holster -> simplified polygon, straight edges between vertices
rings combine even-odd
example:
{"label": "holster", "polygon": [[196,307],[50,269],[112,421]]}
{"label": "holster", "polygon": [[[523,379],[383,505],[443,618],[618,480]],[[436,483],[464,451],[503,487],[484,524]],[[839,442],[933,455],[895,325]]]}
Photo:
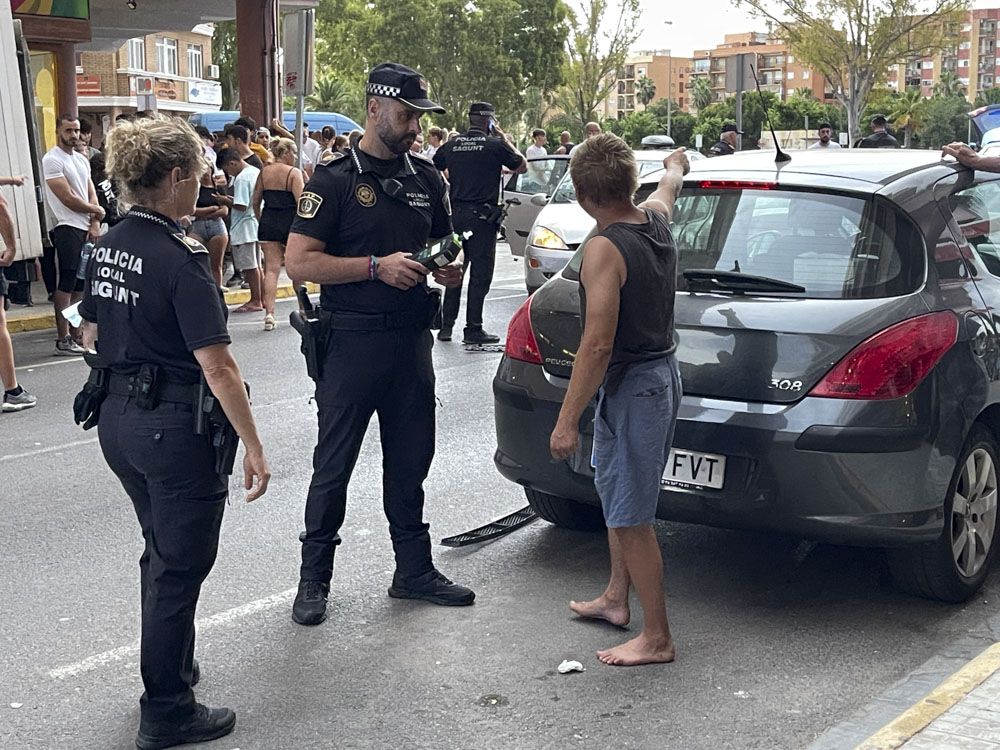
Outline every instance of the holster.
{"label": "holster", "polygon": [[101,406],[108,394],[107,387],[109,372],[100,366],[100,361],[97,356],[89,353],[84,355],[84,359],[91,368],[88,378],[81,390],[74,399],[73,407],[74,421],[85,430],[91,429],[98,423]]}
{"label": "holster", "polygon": [[489,209],[482,217],[484,221],[490,224],[495,224],[498,228],[502,222],[504,208],[500,205],[496,205]]}
{"label": "holster", "polygon": [[428,288],[427,293],[428,319],[428,327],[432,330],[440,330],[443,324],[442,301],[442,294],[440,289],[432,288]]}
{"label": "holster", "polygon": [[[228,476],[232,474],[239,443],[239,437],[217,399],[211,391],[203,375],[199,382],[195,398],[193,431],[195,435],[208,435],[215,453],[215,470],[217,474]],[[249,385],[244,382],[248,397],[250,393]]]}
{"label": "holster", "polygon": [[322,378],[323,364],[329,330],[321,310],[314,307],[306,294],[304,286],[299,288],[298,295],[302,309],[294,311],[290,314],[290,324],[301,336],[300,350],[305,358],[308,376],[317,382]]}

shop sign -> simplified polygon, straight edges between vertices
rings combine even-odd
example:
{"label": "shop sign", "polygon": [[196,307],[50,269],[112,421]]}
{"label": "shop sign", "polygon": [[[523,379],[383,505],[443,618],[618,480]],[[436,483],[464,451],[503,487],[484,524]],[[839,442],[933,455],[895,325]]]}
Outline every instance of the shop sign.
{"label": "shop sign", "polygon": [[77,94],[80,96],[97,96],[101,95],[101,80],[100,76],[79,74],[76,77]]}
{"label": "shop sign", "polygon": [[222,88],[219,82],[203,80],[193,80],[188,82],[188,102],[193,103],[221,106],[222,102]]}

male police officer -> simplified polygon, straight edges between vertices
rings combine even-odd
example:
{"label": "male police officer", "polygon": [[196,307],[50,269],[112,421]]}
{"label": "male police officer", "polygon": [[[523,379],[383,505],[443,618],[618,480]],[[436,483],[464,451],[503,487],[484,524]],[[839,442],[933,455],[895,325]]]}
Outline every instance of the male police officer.
{"label": "male police officer", "polygon": [[[465,264],[471,266],[463,342],[467,344],[485,344],[499,342],[499,337],[483,330],[483,305],[493,279],[498,225],[501,168],[505,167],[517,173],[526,172],[527,162],[496,124],[494,106],[485,102],[472,104],[469,114],[471,129],[465,133],[451,139],[440,147],[433,157],[434,166],[443,171],[447,169],[455,230],[460,233],[471,231],[473,235],[464,242]],[[443,323],[437,338],[443,341],[451,341],[452,329],[459,312],[461,289],[457,287],[446,290],[443,311]]]}
{"label": "male police officer", "polygon": [[873,133],[858,142],[856,148],[888,148],[895,149],[899,148],[898,142],[887,130],[888,122],[885,116],[878,114],[871,119],[870,123]]}
{"label": "male police officer", "polygon": [[737,136],[744,134],[738,130],[736,125],[732,123],[728,123],[722,126],[720,140],[709,149],[709,156],[733,155],[736,151],[737,142]]}
{"label": "male police officer", "polygon": [[[366,90],[366,127],[363,137],[345,154],[334,154],[321,163],[301,196],[286,251],[287,271],[295,278],[307,278],[322,283],[321,304],[328,331],[315,393],[319,414],[319,438],[314,455],[314,471],[306,505],[299,590],[293,606],[293,620],[302,625],[316,625],[324,620],[334,555],[345,514],[347,486],[373,412],[378,414],[383,454],[383,499],[396,559],[396,570],[389,596],[425,600],[442,605],[469,605],[475,593],[448,580],[433,567],[428,524],[423,523],[423,484],[434,453],[435,403],[430,324],[439,307],[439,294],[431,292],[424,281],[428,270],[409,256],[423,249],[430,238],[439,239],[452,233],[444,181],[428,160],[408,154],[424,113],[445,111],[427,98],[427,84],[414,69],[388,62],[371,70]],[[433,272],[436,281],[448,287],[461,285],[463,272],[458,262]]]}

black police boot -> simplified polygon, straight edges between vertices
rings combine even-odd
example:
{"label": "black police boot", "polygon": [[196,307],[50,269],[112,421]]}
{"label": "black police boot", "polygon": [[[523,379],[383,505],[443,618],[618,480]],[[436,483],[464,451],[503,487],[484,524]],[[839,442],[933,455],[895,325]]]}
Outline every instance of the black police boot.
{"label": "black police boot", "polygon": [[473,604],[475,599],[475,593],[470,589],[454,583],[438,571],[433,568],[429,573],[416,577],[408,578],[404,577],[397,571],[394,576],[392,585],[388,591],[389,597],[404,599],[419,599],[443,606],[467,606]]}
{"label": "black police boot", "polygon": [[141,722],[136,739],[136,747],[140,750],[161,750],[181,745],[211,741],[230,734],[235,727],[236,715],[230,708],[211,708],[196,703],[194,714],[188,719],[180,723],[158,722]]}
{"label": "black police boot", "polygon": [[437,340],[444,342],[449,342],[452,340],[453,330],[452,326],[442,325],[441,329],[437,332]]}
{"label": "black police boot", "polygon": [[463,343],[476,345],[493,344],[497,343],[501,340],[498,336],[488,333],[480,326],[474,326],[472,327],[465,327],[464,332]]}
{"label": "black police boot", "polygon": [[298,592],[293,605],[292,616],[293,620],[300,625],[313,626],[322,623],[326,618],[326,612],[329,584],[316,581],[300,581]]}
{"label": "black police boot", "polygon": [[196,658],[193,661],[191,687],[196,686],[200,681],[201,676],[199,663]]}

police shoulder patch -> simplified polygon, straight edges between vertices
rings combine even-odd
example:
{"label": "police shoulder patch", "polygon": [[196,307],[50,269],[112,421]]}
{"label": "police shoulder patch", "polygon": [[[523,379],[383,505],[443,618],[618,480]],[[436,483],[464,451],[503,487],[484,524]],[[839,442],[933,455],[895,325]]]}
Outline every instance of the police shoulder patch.
{"label": "police shoulder patch", "polygon": [[181,233],[174,233],[170,235],[181,244],[182,244],[189,253],[194,254],[208,253],[209,251],[198,241]]}
{"label": "police shoulder patch", "polygon": [[324,199],[316,193],[308,191],[304,191],[300,196],[297,206],[297,215],[302,218],[307,219],[311,219],[315,217]]}

